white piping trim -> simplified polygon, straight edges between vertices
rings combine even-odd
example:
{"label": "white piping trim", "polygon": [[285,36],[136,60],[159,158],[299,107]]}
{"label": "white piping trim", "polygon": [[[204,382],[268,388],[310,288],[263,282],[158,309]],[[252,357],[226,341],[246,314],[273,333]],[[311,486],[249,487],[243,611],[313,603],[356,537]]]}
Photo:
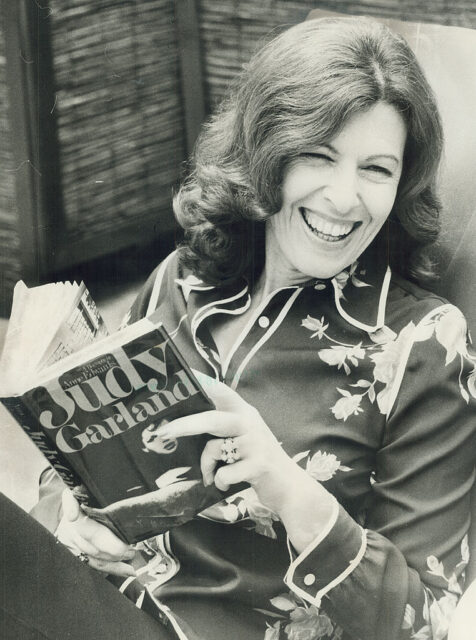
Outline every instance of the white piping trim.
{"label": "white piping trim", "polygon": [[180,278],[176,278],[175,283],[179,285],[183,289],[184,287],[194,291],[206,291],[215,289],[216,287],[215,285],[195,284],[186,282],[186,278],[184,279]]}
{"label": "white piping trim", "polygon": [[239,346],[251,329],[255,322],[274,295],[283,290],[296,287],[284,287],[271,292],[258,306],[236,339],[229,352],[225,360],[223,367],[223,375],[225,375],[231,361]]}
{"label": "white piping trim", "polygon": [[[205,318],[219,313],[227,315],[237,315],[244,312],[250,308],[251,302],[251,298],[249,297],[245,305],[237,309],[230,310],[226,309],[216,309],[216,308],[209,310],[206,314],[201,317],[202,322]],[[222,363],[222,375],[224,378],[229,362],[228,355],[223,365]]]}
{"label": "white piping trim", "polygon": [[136,576],[129,576],[128,578],[124,580],[124,581],[119,588],[119,590],[122,594],[126,590],[130,583],[131,584],[136,578]]}
{"label": "white piping trim", "polygon": [[340,302],[339,293],[343,290],[338,287],[335,277],[331,280],[334,287],[334,295],[336,307],[340,315],[349,323],[367,332],[373,332],[383,327],[384,326],[385,316],[386,301],[390,284],[391,276],[391,270],[388,265],[387,268],[381,289],[377,317],[377,321],[374,326],[363,323],[350,316],[342,307]]}
{"label": "white piping trim", "polygon": [[[247,286],[238,293],[229,298],[217,301],[214,301],[205,305],[198,310],[191,322],[191,328],[192,338],[196,349],[204,359],[212,368],[215,372],[215,376],[217,380],[220,379],[220,373],[204,349],[202,349],[198,343],[196,335],[198,328],[198,326],[207,314],[207,310],[212,309],[211,315],[214,310],[221,305],[234,300],[244,295],[248,288]],[[249,305],[249,298],[247,302]]]}
{"label": "white piping trim", "polygon": [[166,532],[160,536],[159,543],[162,547],[163,544],[165,550],[168,554],[173,555],[171,546],[170,541],[170,532],[168,531]]}
{"label": "white piping trim", "polygon": [[210,366],[213,370],[215,374],[215,378],[216,380],[220,380],[220,373],[214,363],[209,357],[206,351],[200,347],[200,346],[195,339],[195,337],[193,336],[195,348],[197,349],[197,351],[202,357]]}
{"label": "white piping trim", "polygon": [[295,593],[307,601],[319,608],[323,597],[333,588],[339,584],[349,576],[361,562],[367,548],[367,535],[366,531],[360,527],[361,533],[361,544],[358,552],[354,559],[350,561],[348,567],[341,573],[313,596],[303,589],[293,583],[295,571],[299,565],[311,552],[315,550],[325,537],[329,534],[337,519],[339,506],[335,500],[334,509],[330,521],[325,529],[314,542],[309,545],[291,564],[285,576],[284,581]]}
{"label": "white piping trim", "polygon": [[303,290],[302,288],[297,288],[290,297],[273,323],[262,337],[248,353],[241,363],[236,372],[230,387],[235,390],[237,387],[241,376],[245,368],[257,352],[278,328],[284,319],[295,300]]}
{"label": "white piping trim", "polygon": [[147,309],[146,316],[150,315],[156,308],[159,297],[161,287],[166,268],[168,264],[172,257],[177,253],[175,249],[168,257],[164,259],[160,266],[155,279],[153,289],[149,301]]}
{"label": "white piping trim", "polygon": [[252,298],[248,297],[244,305],[236,309],[222,309],[215,306],[214,308],[208,309],[205,313],[200,315],[199,321],[200,325],[207,317],[221,313],[231,315],[237,315],[246,311],[249,307],[251,303],[251,299]]}
{"label": "white piping trim", "polygon": [[454,305],[448,304],[443,304],[426,314],[417,324],[413,332],[412,340],[409,340],[406,346],[398,365],[397,371],[393,381],[389,397],[387,411],[386,415],[387,419],[390,414],[399,391],[405,373],[408,360],[412,349],[417,339],[418,331],[422,324],[430,320],[433,316],[438,314],[445,310],[454,308]]}
{"label": "white piping trim", "polygon": [[[293,548],[289,538],[289,536],[288,535],[286,539],[287,545],[288,553],[290,561],[290,564],[294,562],[295,558],[298,554],[293,551]],[[286,578],[289,571],[289,567],[288,570],[285,576],[285,578]]]}
{"label": "white piping trim", "polygon": [[194,332],[192,330],[192,337],[194,345],[197,351],[201,356],[210,366],[214,370],[215,374],[215,379],[218,380],[220,379],[220,373],[213,361],[209,358],[208,354],[200,345],[197,340]]}
{"label": "white piping trim", "polygon": [[[333,505],[331,514],[326,525],[319,535],[293,560],[291,562],[284,578],[285,582],[289,587],[294,579],[295,571],[303,560],[315,550],[323,540],[327,537],[334,526],[337,520],[339,512],[339,504],[333,496]],[[288,539],[288,549],[292,560],[292,555],[289,538]],[[301,591],[299,587],[293,585],[292,587],[296,592]],[[308,593],[303,591],[308,598]]]}
{"label": "white piping trim", "polygon": [[360,563],[367,549],[367,531],[361,528],[361,545],[357,554],[354,559],[350,562],[348,567],[338,576],[316,594],[316,600],[320,602],[323,596],[327,594],[330,590],[346,579],[356,568]]}
{"label": "white piping trim", "polygon": [[[168,541],[169,531],[165,534],[157,534],[156,539],[158,549],[164,558],[170,562],[170,568],[163,573],[158,574],[154,573],[153,577],[153,581],[148,583],[150,588],[154,589],[171,580],[180,570],[180,562],[171,550],[169,539]],[[137,569],[137,577],[142,576],[140,575],[153,576],[149,572],[149,565],[158,559],[156,551],[149,546],[149,548],[153,553],[153,557],[143,566]],[[124,589],[128,585],[123,585]],[[135,579],[133,576],[131,580]]]}
{"label": "white piping trim", "polygon": [[146,586],[145,588],[161,612],[167,617],[176,633],[179,640],[189,640],[179,625],[169,607],[164,604],[158,600],[151,590]]}
{"label": "white piping trim", "polygon": [[183,321],[188,317],[188,314],[186,312],[179,320],[178,324],[174,330],[168,333],[171,338],[174,338],[177,334]]}
{"label": "white piping trim", "polygon": [[141,609],[145,595],[145,589],[143,589],[140,594],[135,604],[136,607],[140,609]]}
{"label": "white piping trim", "polygon": [[201,307],[197,312],[192,320],[191,325],[192,333],[195,335],[197,329],[197,325],[201,323],[203,315],[205,318],[207,314],[208,315],[207,311],[212,308],[217,308],[227,303],[232,302],[237,299],[243,296],[248,290],[247,284],[240,292],[228,298],[225,298],[217,301],[213,301]]}

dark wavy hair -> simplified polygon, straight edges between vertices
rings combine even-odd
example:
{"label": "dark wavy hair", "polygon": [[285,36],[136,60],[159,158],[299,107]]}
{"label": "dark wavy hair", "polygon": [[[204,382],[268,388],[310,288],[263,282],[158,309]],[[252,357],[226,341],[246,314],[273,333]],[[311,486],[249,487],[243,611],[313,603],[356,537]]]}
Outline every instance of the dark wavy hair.
{"label": "dark wavy hair", "polygon": [[281,186],[285,169],[303,150],[332,140],[353,114],[365,111],[380,101],[393,105],[402,116],[408,128],[402,173],[392,213],[376,239],[388,254],[391,266],[402,275],[421,282],[431,275],[431,266],[421,250],[436,240],[439,232],[439,202],[435,192],[435,180],[442,149],[443,134],[437,106],[433,93],[413,53],[405,40],[380,23],[366,18],[324,18],[300,23],[270,41],[250,61],[215,114],[204,127],[196,145],[189,175],[174,198],[174,212],[184,231],[184,239],[179,249],[180,261],[208,283],[226,284],[245,274],[250,278],[261,270],[264,258],[264,221],[281,209]]}

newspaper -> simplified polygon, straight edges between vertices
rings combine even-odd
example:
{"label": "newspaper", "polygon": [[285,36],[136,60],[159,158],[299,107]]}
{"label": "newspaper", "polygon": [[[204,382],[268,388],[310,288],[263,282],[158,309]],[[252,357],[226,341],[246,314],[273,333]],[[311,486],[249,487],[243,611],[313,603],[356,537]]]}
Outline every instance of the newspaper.
{"label": "newspaper", "polygon": [[2,368],[2,389],[13,389],[17,382],[19,373],[25,379],[30,379],[34,374],[57,361],[81,349],[98,339],[109,335],[106,326],[84,283],[59,282],[44,285],[40,287],[28,288],[22,280],[15,285],[11,315],[1,360]]}

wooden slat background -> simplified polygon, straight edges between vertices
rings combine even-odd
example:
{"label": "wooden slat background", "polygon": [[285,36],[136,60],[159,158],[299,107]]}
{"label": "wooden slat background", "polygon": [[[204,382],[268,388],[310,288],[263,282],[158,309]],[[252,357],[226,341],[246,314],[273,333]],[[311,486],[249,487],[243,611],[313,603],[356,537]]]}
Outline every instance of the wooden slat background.
{"label": "wooden slat background", "polygon": [[19,244],[19,237],[17,226],[18,213],[16,204],[15,187],[15,175],[16,169],[12,151],[12,135],[9,118],[9,105],[6,78],[5,38],[0,28],[0,312],[9,302],[1,293],[10,291],[20,275],[21,270]]}
{"label": "wooden slat background", "polygon": [[55,110],[60,150],[60,162],[65,220],[65,243],[80,245],[101,236],[107,246],[107,234],[124,227],[124,245],[131,226],[138,229],[147,225],[152,230],[155,216],[162,215],[165,219],[162,226],[171,228],[171,190],[178,177],[178,166],[185,156],[183,110],[181,102],[173,0],[130,1],[120,0],[50,0],[50,15],[55,76]]}
{"label": "wooden slat background", "polygon": [[403,20],[433,22],[450,25],[476,28],[476,0],[363,0],[359,2],[344,0],[330,0],[318,2],[309,0],[221,0],[198,0],[203,65],[205,80],[205,92],[208,110],[222,98],[230,81],[249,58],[252,52],[273,33],[277,33],[285,27],[304,20],[310,10],[318,8],[344,13],[373,15],[379,17],[389,17]]}
{"label": "wooden slat background", "polygon": [[[186,155],[186,142],[175,10],[193,0],[44,0],[41,5],[34,0],[23,0],[41,8],[39,19],[49,21],[50,43],[54,72],[54,85],[45,92],[40,86],[39,97],[47,94],[52,104],[42,105],[48,120],[54,119],[58,145],[54,162],[60,172],[55,184],[58,207],[47,205],[56,199],[46,200],[44,215],[54,215],[50,227],[42,225],[53,249],[45,243],[49,265],[60,269],[153,237],[173,228],[171,192],[179,177],[180,166]],[[432,22],[476,28],[476,0],[364,0],[360,2],[345,0],[195,0],[199,30],[206,110],[210,110],[224,95],[230,82],[255,49],[273,33],[302,20],[312,8]],[[15,189],[15,168],[11,123],[8,119],[3,31],[0,23],[0,304],[8,307],[7,293],[21,272],[20,242],[16,224],[18,217]]]}

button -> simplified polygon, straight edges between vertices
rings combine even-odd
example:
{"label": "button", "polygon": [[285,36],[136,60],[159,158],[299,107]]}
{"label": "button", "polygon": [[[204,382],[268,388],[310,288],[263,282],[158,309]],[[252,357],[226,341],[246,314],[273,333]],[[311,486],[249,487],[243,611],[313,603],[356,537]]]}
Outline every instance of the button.
{"label": "button", "polygon": [[270,324],[270,322],[269,318],[265,316],[261,316],[260,318],[259,316],[258,322],[259,326],[264,329],[268,328]]}
{"label": "button", "polygon": [[167,564],[163,562],[161,562],[161,563],[157,565],[156,569],[159,574],[162,574],[166,572],[167,570]]}
{"label": "button", "polygon": [[303,581],[306,586],[312,586],[314,583],[316,579],[315,575],[311,573],[310,573],[305,576]]}
{"label": "button", "polygon": [[317,283],[314,287],[315,290],[321,291],[325,289],[326,289],[326,285],[323,283]]}

